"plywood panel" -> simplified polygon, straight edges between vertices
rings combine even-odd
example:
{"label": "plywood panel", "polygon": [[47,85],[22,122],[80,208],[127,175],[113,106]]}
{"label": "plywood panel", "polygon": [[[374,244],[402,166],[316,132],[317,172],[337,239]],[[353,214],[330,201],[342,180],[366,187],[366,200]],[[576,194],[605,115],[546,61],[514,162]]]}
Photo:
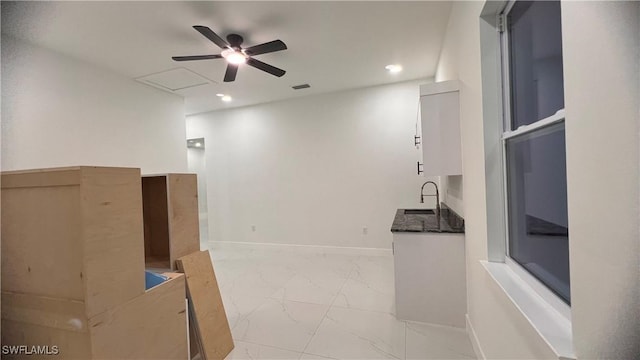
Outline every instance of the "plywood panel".
{"label": "plywood panel", "polygon": [[75,332],[87,332],[87,319],[85,313],[85,307],[83,301],[69,300],[6,292],[2,292],[2,321],[8,320],[35,325]]}
{"label": "plywood panel", "polygon": [[51,350],[53,346],[57,346],[59,351],[57,356],[50,355],[46,356],[19,356],[3,355],[2,359],[57,359],[85,360],[91,358],[91,350],[88,332],[78,332],[66,330],[3,319],[1,326],[2,340],[1,338],[2,345],[49,346]]}
{"label": "plywood panel", "polygon": [[82,202],[83,249],[85,294],[85,304],[88,317],[93,316],[144,293],[144,249],[140,169],[83,167],[81,192]]}
{"label": "plywood panel", "polygon": [[144,223],[145,255],[146,258],[163,259],[169,259],[169,227],[167,197],[167,187],[166,176],[160,176],[142,177],[142,184]]}
{"label": "plywood panel", "polygon": [[181,275],[174,275],[172,279],[151,289],[140,296],[126,303],[116,307],[90,319],[89,324],[93,354],[96,359],[187,359],[187,340],[185,294],[185,277]]}
{"label": "plywood panel", "polygon": [[197,332],[203,351],[203,358],[208,360],[217,359],[224,359],[234,347],[233,341],[215,275],[210,256],[208,251],[199,251],[183,257],[177,260],[178,268],[185,273],[187,284],[187,292],[194,311]]}
{"label": "plywood panel", "polygon": [[14,177],[2,175],[3,184],[1,210],[2,257],[1,261],[2,277],[2,289],[7,291],[68,299],[82,300],[84,296],[83,287],[83,268],[80,196],[79,186],[57,186],[9,188],[4,182],[12,182]]}
{"label": "plywood panel", "polygon": [[2,189],[9,188],[38,187],[50,187],[59,186],[80,185],[80,167],[71,167],[69,168],[62,168],[42,169],[19,171],[3,172],[1,185]]}
{"label": "plywood panel", "polygon": [[197,190],[197,176],[194,174],[168,174],[169,221],[170,241],[171,267],[175,267],[175,261],[179,258],[200,250],[199,233],[198,197]]}

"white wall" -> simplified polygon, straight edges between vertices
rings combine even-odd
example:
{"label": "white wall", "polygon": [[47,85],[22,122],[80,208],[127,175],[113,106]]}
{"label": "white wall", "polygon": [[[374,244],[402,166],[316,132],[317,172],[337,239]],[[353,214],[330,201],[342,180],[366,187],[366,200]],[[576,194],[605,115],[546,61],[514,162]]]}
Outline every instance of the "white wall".
{"label": "white wall", "polygon": [[640,76],[640,2],[566,2],[562,7],[566,116],[567,167],[571,271],[572,315],[576,353],[582,359],[637,359],[640,354],[640,256],[639,209],[640,189],[639,166]]}
{"label": "white wall", "polygon": [[[640,354],[640,245],[638,224],[639,178],[639,67],[639,2],[562,2],[567,142],[567,155],[572,301],[572,316],[575,350],[579,359],[631,359]],[[453,7],[436,77],[437,82],[459,78],[462,83],[461,98],[461,125],[463,156],[463,172],[462,187],[449,181],[447,185],[464,194],[463,208],[466,224],[468,314],[484,354],[488,359],[552,359],[555,355],[477,261],[488,259],[487,214],[483,134],[479,18],[484,2],[456,2]]]}
{"label": "white wall", "polygon": [[2,170],[9,170],[78,165],[140,167],[144,173],[170,172],[183,172],[187,170],[186,142],[183,98],[137,83],[133,80],[61,54],[22,42],[2,35]]}
{"label": "white wall", "polygon": [[484,2],[456,2],[453,6],[435,80],[442,81],[459,79],[461,83],[460,99],[463,170],[463,178],[448,177],[445,186],[449,203],[463,207],[459,211],[465,215],[465,241],[467,276],[467,294],[468,314],[485,356],[489,359],[551,359],[553,354],[502,291],[489,276],[479,261],[487,259],[487,227],[483,128],[482,113],[482,92],[480,51],[479,18]]}
{"label": "white wall", "polygon": [[[421,153],[413,145],[420,87],[424,80],[308,97],[286,101],[196,115],[186,118],[189,138],[205,137],[208,174],[208,195],[210,240],[379,248],[391,248],[390,228],[397,208],[419,206],[420,185],[427,179],[416,174],[416,163]],[[363,234],[363,227],[367,227],[367,235]]]}

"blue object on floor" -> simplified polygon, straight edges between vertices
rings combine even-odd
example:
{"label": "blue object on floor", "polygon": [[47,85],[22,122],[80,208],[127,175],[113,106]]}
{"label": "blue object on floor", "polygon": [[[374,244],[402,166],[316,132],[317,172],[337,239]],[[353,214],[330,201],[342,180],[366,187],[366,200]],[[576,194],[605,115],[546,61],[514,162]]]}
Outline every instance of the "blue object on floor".
{"label": "blue object on floor", "polygon": [[148,271],[145,270],[145,290],[147,290],[160,284],[164,282],[168,279],[168,277],[160,274],[155,273]]}

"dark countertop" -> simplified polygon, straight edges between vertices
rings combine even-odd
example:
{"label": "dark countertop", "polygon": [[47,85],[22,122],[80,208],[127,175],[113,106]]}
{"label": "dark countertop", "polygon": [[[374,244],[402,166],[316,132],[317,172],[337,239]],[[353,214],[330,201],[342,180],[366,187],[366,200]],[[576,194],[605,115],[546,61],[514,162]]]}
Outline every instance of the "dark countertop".
{"label": "dark countertop", "polygon": [[396,233],[408,232],[411,233],[421,232],[436,233],[464,233],[464,219],[443,203],[441,204],[440,218],[436,215],[434,209],[434,214],[405,214],[405,209],[398,209],[391,228],[391,232]]}

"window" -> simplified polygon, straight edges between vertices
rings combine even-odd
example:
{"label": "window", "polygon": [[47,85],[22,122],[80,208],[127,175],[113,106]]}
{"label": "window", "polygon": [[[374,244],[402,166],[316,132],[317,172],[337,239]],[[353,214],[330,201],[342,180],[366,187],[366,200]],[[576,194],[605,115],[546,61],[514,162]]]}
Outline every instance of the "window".
{"label": "window", "polygon": [[504,165],[507,226],[507,255],[565,302],[570,305],[568,227],[563,76],[560,1],[517,1],[509,4],[500,17],[502,24],[502,46],[504,125],[502,140],[504,148]]}

